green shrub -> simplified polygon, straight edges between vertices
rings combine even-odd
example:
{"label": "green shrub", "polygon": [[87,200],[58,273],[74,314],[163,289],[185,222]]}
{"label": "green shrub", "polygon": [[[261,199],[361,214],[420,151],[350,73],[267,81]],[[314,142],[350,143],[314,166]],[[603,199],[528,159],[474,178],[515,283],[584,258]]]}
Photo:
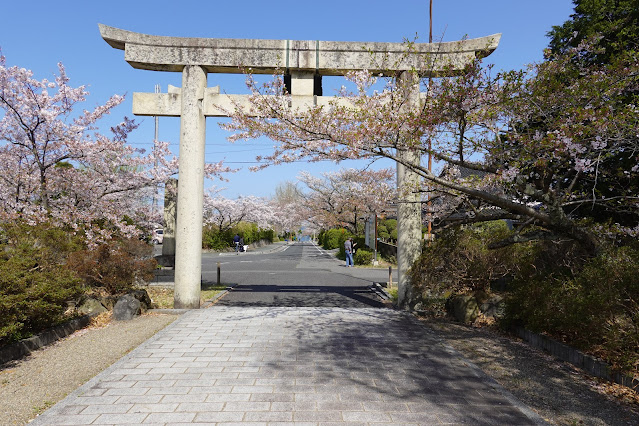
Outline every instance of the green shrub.
{"label": "green shrub", "polygon": [[382,255],[382,259],[389,263],[393,265],[397,265],[397,259],[395,255],[387,255],[389,256]]}
{"label": "green shrub", "polygon": [[384,226],[388,229],[389,232],[397,229],[397,220],[395,219],[387,219],[382,222]]}
{"label": "green shrub", "polygon": [[390,234],[388,230],[384,224],[379,224],[377,228],[377,235],[380,239],[384,240],[388,240],[390,238]]}
{"label": "green shrub", "polygon": [[348,233],[345,229],[342,228],[338,229],[331,229],[325,232],[324,236],[323,247],[326,250],[330,250],[342,247],[341,249],[343,253],[343,243],[345,240]]}
{"label": "green shrub", "polygon": [[229,229],[220,232],[218,227],[214,226],[208,226],[204,227],[203,232],[202,244],[203,248],[212,250],[221,251],[236,247],[235,246],[233,239],[236,234],[243,238],[246,245],[265,240],[272,243],[275,238],[275,232],[271,229],[262,229],[258,228],[257,224],[248,222],[242,222]]}
{"label": "green shrub", "polygon": [[398,237],[397,232],[397,220],[395,219],[387,219],[382,222],[382,226],[386,229],[386,233],[389,235],[385,238],[389,238],[396,241]]}
{"label": "green shrub", "polygon": [[631,247],[609,248],[600,255],[587,261],[573,273],[564,268],[559,272],[539,274],[529,279],[521,276],[516,279],[515,286],[508,299],[506,318],[509,324],[523,326],[534,331],[546,333],[573,346],[606,359],[614,368],[635,374],[639,373],[639,249]]}
{"label": "green shrub", "polygon": [[228,243],[224,234],[219,232],[218,230],[210,227],[205,227],[203,230],[202,242],[203,248],[213,250],[221,251],[229,247],[229,243]]}
{"label": "green shrub", "polygon": [[363,249],[358,249],[360,250],[357,250],[354,257],[354,261],[355,265],[371,265],[373,256],[373,254],[371,251]]}
{"label": "green shrub", "polygon": [[498,221],[479,226],[451,229],[439,234],[437,239],[430,247],[425,247],[420,258],[413,266],[409,272],[411,281],[418,292],[428,297],[446,297],[451,294],[470,292],[479,290],[488,291],[491,284],[497,280],[512,276],[520,267],[520,261],[524,262],[527,255],[528,245],[520,245],[491,251],[487,247],[490,242],[505,237],[509,232],[504,222]]}
{"label": "green shrub", "polygon": [[417,294],[421,295],[424,306],[433,306],[433,302],[441,303],[453,294],[487,291],[497,282],[505,283],[506,309],[501,325],[506,327],[521,326],[539,333],[543,333],[605,360],[617,369],[633,375],[639,375],[639,242],[625,241],[626,246],[615,246],[611,243],[604,243],[604,251],[594,258],[574,241],[542,241],[523,243],[496,250],[488,250],[489,242],[509,236],[509,232],[501,221],[477,226],[460,227],[438,234],[438,239],[423,251],[422,255],[409,272]]}
{"label": "green shrub", "polygon": [[57,228],[47,229],[44,225],[33,227],[22,224],[4,225],[2,243],[0,247],[0,318],[0,346],[30,336],[69,318],[65,315],[68,301],[77,299],[82,292],[81,281],[73,272],[65,268],[61,261],[68,251],[77,247],[79,239]]}

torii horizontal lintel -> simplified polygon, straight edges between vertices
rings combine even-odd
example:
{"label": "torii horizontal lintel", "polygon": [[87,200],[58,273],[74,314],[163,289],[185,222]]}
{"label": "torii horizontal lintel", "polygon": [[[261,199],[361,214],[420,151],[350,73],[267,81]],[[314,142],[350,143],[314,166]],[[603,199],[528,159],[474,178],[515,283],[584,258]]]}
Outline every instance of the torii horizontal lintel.
{"label": "torii horizontal lintel", "polygon": [[[166,116],[177,117],[181,116],[182,99],[180,93],[149,93],[133,92],[133,114],[139,116]],[[204,92],[204,98],[202,103],[203,115],[207,117],[228,117],[228,111],[234,111],[236,107],[242,108],[249,116],[251,109],[250,95],[232,95],[219,93],[219,87],[211,88],[206,88]],[[328,106],[336,103],[343,106],[349,106],[353,104],[346,98],[324,96],[294,95],[290,97],[289,108],[302,110],[312,106]]]}
{"label": "torii horizontal lintel", "polygon": [[[477,57],[487,56],[497,48],[502,34],[496,34],[479,38],[452,42],[430,43],[413,43],[408,54],[406,43],[356,42],[244,39],[195,38],[160,36],[138,33],[98,24],[102,37],[112,47],[125,51],[125,60],[135,68],[148,70],[181,72],[185,65],[201,65],[208,73],[243,73],[246,67],[256,74],[271,74],[278,69],[284,69],[313,72],[323,75],[343,75],[349,71],[368,70],[385,75],[404,70],[423,69],[426,62],[432,75],[439,75],[446,69],[459,69]],[[378,63],[373,62],[374,57]]]}

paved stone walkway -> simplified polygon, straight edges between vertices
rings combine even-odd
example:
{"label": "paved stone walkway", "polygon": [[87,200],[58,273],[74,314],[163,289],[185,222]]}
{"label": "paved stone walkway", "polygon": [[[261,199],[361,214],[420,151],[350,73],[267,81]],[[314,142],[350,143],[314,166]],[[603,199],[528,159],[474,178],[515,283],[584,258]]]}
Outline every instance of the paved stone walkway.
{"label": "paved stone walkway", "polygon": [[255,308],[214,307],[187,313],[35,420],[33,425],[74,424],[108,424],[113,425],[136,424],[175,425],[196,423],[215,425],[354,425],[377,424],[412,425],[457,424],[516,425],[540,424],[544,422],[476,368],[440,342],[437,337],[408,314],[389,309],[355,308]]}

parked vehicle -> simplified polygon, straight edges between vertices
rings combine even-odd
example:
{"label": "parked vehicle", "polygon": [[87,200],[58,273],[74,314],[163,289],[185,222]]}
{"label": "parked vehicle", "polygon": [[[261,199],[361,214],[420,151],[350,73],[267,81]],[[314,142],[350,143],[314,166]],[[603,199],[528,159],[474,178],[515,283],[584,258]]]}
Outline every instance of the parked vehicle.
{"label": "parked vehicle", "polygon": [[152,235],[152,243],[155,244],[162,244],[163,242],[163,229],[154,229]]}

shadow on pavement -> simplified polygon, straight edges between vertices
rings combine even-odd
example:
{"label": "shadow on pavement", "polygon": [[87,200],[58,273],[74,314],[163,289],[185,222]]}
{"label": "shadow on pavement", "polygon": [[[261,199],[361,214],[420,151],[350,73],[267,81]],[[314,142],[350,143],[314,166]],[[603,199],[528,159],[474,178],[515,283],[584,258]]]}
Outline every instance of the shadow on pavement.
{"label": "shadow on pavement", "polygon": [[245,307],[348,307],[367,307],[382,308],[387,306],[367,287],[359,286],[324,286],[302,285],[298,286],[292,285],[283,286],[277,285],[236,285],[223,297],[216,304],[222,306]]}

